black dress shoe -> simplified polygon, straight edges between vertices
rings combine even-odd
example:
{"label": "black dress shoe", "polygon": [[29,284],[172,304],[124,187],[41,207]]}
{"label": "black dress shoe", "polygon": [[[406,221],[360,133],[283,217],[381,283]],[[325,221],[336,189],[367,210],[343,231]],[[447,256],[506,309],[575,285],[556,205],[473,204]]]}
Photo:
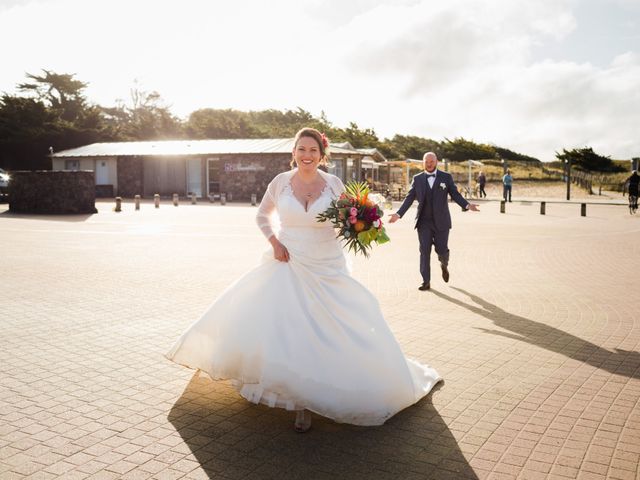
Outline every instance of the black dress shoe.
{"label": "black dress shoe", "polygon": [[449,273],[448,269],[446,265],[441,265],[442,273],[442,277],[445,283],[447,283],[449,280]]}
{"label": "black dress shoe", "polygon": [[422,284],[418,289],[421,291],[425,291],[430,289],[430,283],[422,283]]}

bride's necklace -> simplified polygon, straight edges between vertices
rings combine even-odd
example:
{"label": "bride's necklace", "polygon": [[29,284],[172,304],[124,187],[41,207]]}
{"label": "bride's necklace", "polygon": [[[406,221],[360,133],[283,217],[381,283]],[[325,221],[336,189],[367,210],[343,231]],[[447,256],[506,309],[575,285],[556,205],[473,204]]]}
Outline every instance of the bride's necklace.
{"label": "bride's necklace", "polygon": [[298,181],[300,188],[302,196],[307,197],[305,198],[310,199],[316,192],[318,184],[318,180],[317,178],[307,183],[300,179]]}
{"label": "bride's necklace", "polygon": [[293,194],[303,206],[306,212],[308,210],[310,203],[320,196],[322,190],[321,185],[323,182],[322,178],[318,177],[315,178],[309,182],[306,182],[298,176],[292,180],[291,185],[293,190]]}

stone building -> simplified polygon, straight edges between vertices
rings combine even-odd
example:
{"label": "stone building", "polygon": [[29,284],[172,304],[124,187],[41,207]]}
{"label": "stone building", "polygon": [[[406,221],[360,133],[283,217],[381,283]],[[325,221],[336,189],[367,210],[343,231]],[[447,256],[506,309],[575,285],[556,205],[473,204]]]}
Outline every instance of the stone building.
{"label": "stone building", "polygon": [[[153,141],[98,143],[50,154],[53,170],[93,170],[95,174],[97,197],[132,197],[138,194],[144,197],[152,197],[155,193],[168,197],[175,193],[184,196],[194,193],[199,197],[210,197],[225,193],[228,199],[247,200],[254,194],[261,198],[270,180],[279,173],[290,169],[291,154],[293,147],[293,138],[285,139],[229,139],[207,140]],[[376,162],[385,161],[384,157],[374,149],[356,149],[346,142],[330,146],[332,162],[329,171],[344,180],[363,180],[370,177],[369,171],[373,172]]]}

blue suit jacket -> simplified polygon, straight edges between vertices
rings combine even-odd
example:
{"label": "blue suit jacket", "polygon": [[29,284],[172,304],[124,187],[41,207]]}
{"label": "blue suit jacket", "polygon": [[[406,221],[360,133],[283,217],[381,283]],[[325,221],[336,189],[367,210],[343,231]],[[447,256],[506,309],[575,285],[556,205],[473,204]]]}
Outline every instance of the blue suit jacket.
{"label": "blue suit jacket", "polygon": [[[451,229],[452,224],[448,204],[448,195],[464,210],[469,209],[469,203],[458,191],[455,185],[452,177],[449,173],[438,170],[433,187],[433,203],[434,225],[436,230],[440,230]],[[412,182],[411,187],[397,213],[401,217],[403,216],[416,199],[418,201],[418,205],[415,223],[416,228],[427,199],[426,191],[429,187],[427,181],[425,171],[414,176]]]}

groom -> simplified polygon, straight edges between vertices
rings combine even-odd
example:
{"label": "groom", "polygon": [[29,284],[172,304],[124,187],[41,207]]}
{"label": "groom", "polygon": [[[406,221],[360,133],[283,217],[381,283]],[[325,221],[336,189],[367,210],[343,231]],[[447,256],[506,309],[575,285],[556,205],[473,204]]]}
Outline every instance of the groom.
{"label": "groom", "polygon": [[449,278],[448,263],[449,259],[448,236],[452,225],[447,196],[451,197],[463,210],[479,211],[478,205],[467,202],[458,191],[450,174],[437,169],[438,158],[434,152],[426,152],[423,157],[424,172],[414,175],[411,187],[398,211],[390,216],[389,223],[394,223],[403,216],[415,200],[419,200],[415,223],[415,227],[418,231],[420,247],[420,270],[423,280],[419,290],[424,291],[430,289],[430,260],[431,246],[435,246],[441,266],[443,281],[448,282]]}

